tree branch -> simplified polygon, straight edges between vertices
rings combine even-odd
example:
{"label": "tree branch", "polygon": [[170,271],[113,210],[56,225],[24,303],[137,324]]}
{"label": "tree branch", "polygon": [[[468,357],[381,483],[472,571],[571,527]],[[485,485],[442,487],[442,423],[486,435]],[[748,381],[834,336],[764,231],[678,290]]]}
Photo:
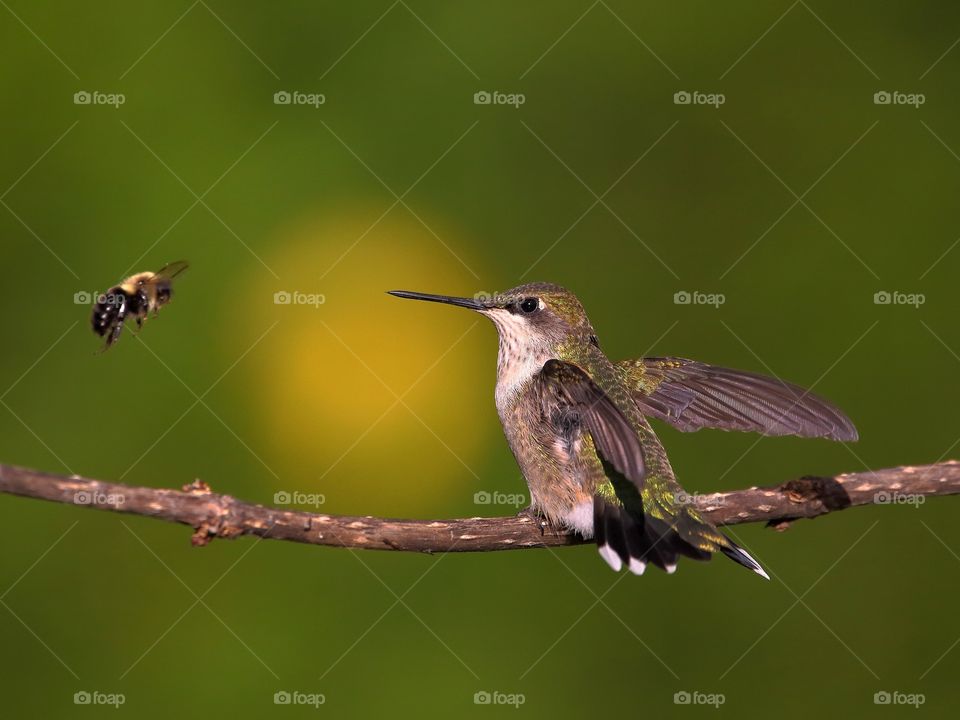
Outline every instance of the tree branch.
{"label": "tree branch", "polygon": [[[428,552],[485,551],[581,544],[580,536],[548,528],[541,530],[537,521],[527,513],[506,517],[441,520],[408,520],[323,514],[282,510],[246,503],[227,495],[213,493],[205,483],[196,481],[181,491],[130,486],[74,476],[64,476],[0,464],[0,492],[108,511],[140,515],[188,525],[194,529],[193,545],[204,545],[214,538],[233,538],[244,535],[322,545],[356,548]],[[827,477],[805,477],[776,486],[730,491],[690,497],[702,514],[718,525],[763,522],[784,530],[792,520],[813,517],[852,506],[876,504],[920,504],[927,496],[960,494],[960,461],[950,461],[933,465],[902,467]]]}

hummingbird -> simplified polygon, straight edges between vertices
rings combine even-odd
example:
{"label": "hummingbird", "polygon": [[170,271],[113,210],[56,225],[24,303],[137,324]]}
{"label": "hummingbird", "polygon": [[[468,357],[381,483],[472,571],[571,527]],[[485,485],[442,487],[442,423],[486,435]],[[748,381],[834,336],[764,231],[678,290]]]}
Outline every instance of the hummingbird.
{"label": "hummingbird", "polygon": [[470,298],[390,290],[389,295],[470,309],[490,319],[498,329],[499,341],[495,401],[506,439],[528,485],[531,499],[530,513],[553,528],[572,531],[595,541],[602,558],[618,573],[623,567],[640,576],[650,563],[668,573],[675,573],[679,556],[706,561],[719,552],[769,580],[762,565],[703,516],[676,479],[665,450],[648,419],[653,417],[687,433],[703,428],[855,441],[859,434],[848,417],[828,401],[778,379],[681,358],[653,357],[612,362],[603,352],[595,332],[577,296],[559,285],[531,282],[501,293]]}

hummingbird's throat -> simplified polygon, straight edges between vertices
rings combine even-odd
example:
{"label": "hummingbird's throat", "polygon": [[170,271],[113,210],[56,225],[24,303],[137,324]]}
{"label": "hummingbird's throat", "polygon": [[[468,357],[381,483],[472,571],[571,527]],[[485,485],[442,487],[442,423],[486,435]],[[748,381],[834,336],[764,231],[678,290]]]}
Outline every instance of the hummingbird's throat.
{"label": "hummingbird's throat", "polygon": [[498,374],[496,389],[497,408],[504,409],[512,402],[518,392],[543,366],[552,356],[547,344],[533,332],[525,318],[504,311],[486,312],[497,328],[499,333]]}

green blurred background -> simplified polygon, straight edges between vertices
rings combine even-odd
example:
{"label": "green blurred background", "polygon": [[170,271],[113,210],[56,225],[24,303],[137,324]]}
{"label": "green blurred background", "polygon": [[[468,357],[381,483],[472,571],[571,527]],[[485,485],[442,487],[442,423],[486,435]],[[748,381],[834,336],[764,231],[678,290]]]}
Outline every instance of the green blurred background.
{"label": "green blurred background", "polygon": [[[0,233],[4,338],[0,362],[0,461],[154,487],[176,487],[200,477],[218,491],[270,505],[279,491],[324,495],[323,512],[418,517],[512,514],[516,507],[474,504],[475,492],[525,493],[493,404],[496,333],[484,320],[449,308],[400,302],[382,293],[392,287],[467,295],[545,279],[578,292],[611,357],[672,354],[779,375],[829,396],[852,416],[863,437],[856,445],[709,432],[684,435],[658,425],[682,483],[699,493],[957,456],[960,331],[956,325],[960,171],[958,7],[948,3],[703,2],[355,3],[104,2],[73,4],[5,0],[0,11],[3,98]],[[960,532],[954,500],[854,510],[796,525],[784,535],[754,525],[733,530],[776,577],[769,584],[725,561],[683,564],[676,575],[615,576],[590,548],[444,556],[367,553],[243,539],[193,550],[183,527],[8,496],[0,498],[6,550],[0,554],[0,659],[5,717],[115,714],[114,707],[76,707],[74,692],[123,693],[122,713],[368,717],[715,713],[715,708],[676,705],[675,692],[723,694],[721,713],[747,717],[875,714],[875,692],[923,693],[926,715],[946,716],[956,704]],[[163,317],[100,356],[83,296],[180,257],[192,263]],[[478,691],[524,695],[521,708],[475,706]],[[274,705],[282,691],[324,694],[321,708]],[[75,104],[76,92],[123,93],[123,105]],[[882,291],[923,294],[923,306],[875,304]],[[723,93],[723,105],[676,104],[677,92]],[[523,94],[523,105],[474,104],[481,91]],[[682,291],[724,295],[720,307],[673,302]],[[275,304],[277,291],[324,295],[320,305]],[[881,91],[923,95],[923,105],[874,103]],[[275,104],[277,92],[324,95],[313,104]]]}

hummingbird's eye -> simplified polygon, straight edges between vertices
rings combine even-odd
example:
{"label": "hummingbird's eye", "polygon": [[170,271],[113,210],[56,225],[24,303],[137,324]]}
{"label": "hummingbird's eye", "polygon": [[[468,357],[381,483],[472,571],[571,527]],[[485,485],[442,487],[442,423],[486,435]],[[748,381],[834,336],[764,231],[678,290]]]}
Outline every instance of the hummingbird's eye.
{"label": "hummingbird's eye", "polygon": [[522,312],[526,314],[530,314],[536,311],[539,307],[539,301],[535,298],[526,298],[519,303],[519,307]]}

